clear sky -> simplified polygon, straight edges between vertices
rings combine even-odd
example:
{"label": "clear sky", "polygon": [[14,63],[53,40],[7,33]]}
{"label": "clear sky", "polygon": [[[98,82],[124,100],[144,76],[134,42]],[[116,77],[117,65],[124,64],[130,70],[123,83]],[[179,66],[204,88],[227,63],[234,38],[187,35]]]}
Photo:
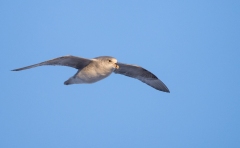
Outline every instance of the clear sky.
{"label": "clear sky", "polygon": [[[147,148],[184,148],[208,148],[212,147],[223,148],[229,147],[234,148],[240,147],[240,17],[240,1],[235,0],[193,0],[181,1],[177,0],[165,1],[156,0],[150,1],[125,0],[119,1],[91,1],[73,0],[65,1],[61,0],[55,1],[43,0],[39,1],[25,0],[2,1],[0,3],[0,28],[1,70],[0,117],[0,148],[73,148],[77,147],[88,148],[102,147],[107,148]],[[106,79],[90,85],[86,84],[66,86],[62,83],[77,71],[73,68],[57,66],[45,66],[18,72],[12,72],[11,69],[22,67],[68,54],[88,58],[92,58],[103,55],[113,56],[120,62],[139,65],[152,72],[167,85],[171,93],[160,92],[137,80],[120,75],[113,74]]]}

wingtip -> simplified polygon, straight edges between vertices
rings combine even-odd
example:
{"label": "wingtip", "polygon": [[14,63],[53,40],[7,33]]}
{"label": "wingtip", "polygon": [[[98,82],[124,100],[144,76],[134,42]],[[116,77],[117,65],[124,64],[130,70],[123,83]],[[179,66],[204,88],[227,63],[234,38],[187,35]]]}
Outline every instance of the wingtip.
{"label": "wingtip", "polygon": [[166,91],[164,92],[170,93],[170,91],[166,86]]}
{"label": "wingtip", "polygon": [[167,93],[170,93],[169,89],[165,89],[163,90],[159,90]]}
{"label": "wingtip", "polygon": [[161,82],[161,86],[164,86],[159,89],[159,90],[167,93],[170,93],[170,91],[166,85],[161,81],[159,80]]}

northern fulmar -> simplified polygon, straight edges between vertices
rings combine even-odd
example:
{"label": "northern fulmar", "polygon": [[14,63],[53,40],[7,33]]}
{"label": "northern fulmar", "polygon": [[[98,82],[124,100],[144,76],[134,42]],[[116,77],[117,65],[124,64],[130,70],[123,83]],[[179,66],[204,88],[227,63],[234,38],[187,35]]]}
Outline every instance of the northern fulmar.
{"label": "northern fulmar", "polygon": [[166,92],[170,92],[166,85],[153,74],[147,70],[139,66],[135,65],[126,64],[117,62],[117,59],[114,58],[109,56],[102,56],[91,59],[88,59],[80,57],[68,55],[67,56],[63,56],[46,61],[36,64],[12,70],[13,71],[19,71],[45,65],[52,65],[67,66],[78,69],[77,73],[64,82],[65,85],[76,84],[89,83],[93,83],[103,79],[107,77],[113,72],[117,74],[121,74],[130,77],[135,78],[160,91]]}

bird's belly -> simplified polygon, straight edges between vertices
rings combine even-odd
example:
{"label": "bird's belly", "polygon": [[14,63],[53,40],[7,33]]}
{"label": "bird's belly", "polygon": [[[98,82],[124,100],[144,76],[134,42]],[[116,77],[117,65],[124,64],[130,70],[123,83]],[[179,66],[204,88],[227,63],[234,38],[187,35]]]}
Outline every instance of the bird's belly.
{"label": "bird's belly", "polygon": [[98,70],[83,70],[85,71],[81,71],[76,75],[75,79],[80,83],[93,83],[103,79],[110,75],[112,71],[107,71],[101,72],[103,71],[99,72]]}

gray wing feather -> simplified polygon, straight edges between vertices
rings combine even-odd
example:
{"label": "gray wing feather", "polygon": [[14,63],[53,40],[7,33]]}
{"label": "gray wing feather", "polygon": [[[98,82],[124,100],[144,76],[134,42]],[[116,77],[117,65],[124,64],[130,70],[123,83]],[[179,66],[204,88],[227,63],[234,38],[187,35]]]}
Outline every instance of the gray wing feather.
{"label": "gray wing feather", "polygon": [[13,71],[17,71],[33,68],[39,66],[48,65],[52,65],[67,66],[72,67],[77,69],[81,69],[86,66],[91,62],[91,60],[79,57],[68,55],[69,56],[64,56],[60,57],[50,60],[46,61],[36,64],[28,66],[25,67],[12,70]]}
{"label": "gray wing feather", "polygon": [[130,65],[121,63],[118,63],[119,67],[119,69],[115,69],[115,71],[113,71],[117,74],[121,74],[130,77],[135,78],[139,80],[156,89],[162,91],[166,92],[170,92],[166,85],[153,74],[147,70],[139,66],[134,65]]}

